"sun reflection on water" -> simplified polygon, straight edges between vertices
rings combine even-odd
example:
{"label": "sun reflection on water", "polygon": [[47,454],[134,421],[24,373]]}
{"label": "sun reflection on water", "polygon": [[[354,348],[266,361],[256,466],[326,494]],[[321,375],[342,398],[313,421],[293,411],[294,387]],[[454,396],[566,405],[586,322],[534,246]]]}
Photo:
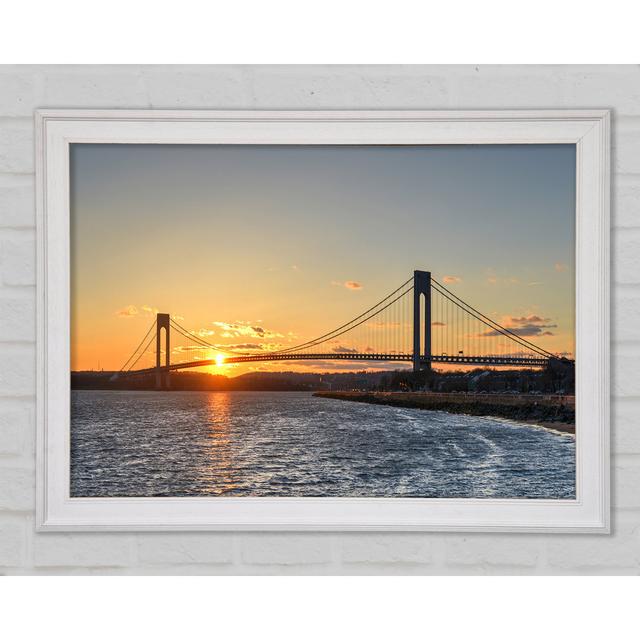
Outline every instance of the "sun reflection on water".
{"label": "sun reflection on water", "polygon": [[213,484],[217,487],[216,494],[222,495],[236,488],[238,483],[234,476],[234,468],[232,450],[232,441],[230,433],[231,399],[229,393],[221,392],[215,392],[208,395],[206,407],[206,416],[208,429],[206,447],[208,464],[200,469],[200,478],[216,480]]}

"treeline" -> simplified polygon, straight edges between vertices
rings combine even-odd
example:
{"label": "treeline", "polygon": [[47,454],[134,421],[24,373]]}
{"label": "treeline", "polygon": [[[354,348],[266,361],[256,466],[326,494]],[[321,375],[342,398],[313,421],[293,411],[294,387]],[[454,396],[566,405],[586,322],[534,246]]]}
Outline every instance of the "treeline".
{"label": "treeline", "polygon": [[376,390],[381,391],[416,391],[486,393],[538,393],[542,394],[555,393],[570,395],[575,394],[575,366],[567,361],[551,361],[545,369],[521,369],[507,370],[478,368],[468,371],[427,371],[415,372],[407,370],[390,372],[383,377]]}
{"label": "treeline", "polygon": [[[542,370],[492,370],[480,368],[468,371],[426,371],[398,370],[387,372],[310,373],[288,372],[253,372],[230,378],[223,375],[186,371],[175,371],[170,374],[170,386],[174,390],[211,391],[416,391],[491,393],[515,392],[520,393],[574,393],[574,367],[570,364],[552,361],[548,367]],[[71,389],[140,390],[155,390],[155,375],[123,377],[112,380],[113,372],[71,372]]]}

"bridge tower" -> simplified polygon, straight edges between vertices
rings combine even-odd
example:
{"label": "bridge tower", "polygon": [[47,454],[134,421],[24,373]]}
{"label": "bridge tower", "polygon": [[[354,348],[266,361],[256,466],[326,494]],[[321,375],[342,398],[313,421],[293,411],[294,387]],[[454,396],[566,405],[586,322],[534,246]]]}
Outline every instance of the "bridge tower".
{"label": "bridge tower", "polygon": [[[414,373],[423,369],[431,370],[431,273],[427,271],[422,271],[414,270],[413,307],[413,367]],[[424,351],[422,354],[421,335],[421,321],[424,322]],[[421,299],[424,294],[424,300]],[[421,308],[423,312],[421,315]]]}
{"label": "bridge tower", "polygon": [[[168,368],[170,365],[170,315],[165,313],[157,313],[156,326],[156,389],[170,388],[170,373]],[[167,368],[163,375],[161,360],[161,332],[163,328],[165,331],[165,362],[164,366]]]}

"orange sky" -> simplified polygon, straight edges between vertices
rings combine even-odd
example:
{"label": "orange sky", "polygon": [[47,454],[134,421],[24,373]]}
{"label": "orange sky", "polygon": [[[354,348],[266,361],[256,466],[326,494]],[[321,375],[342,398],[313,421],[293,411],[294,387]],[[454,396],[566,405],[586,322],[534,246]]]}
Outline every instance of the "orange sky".
{"label": "orange sky", "polygon": [[[72,156],[72,370],[119,370],[143,337],[158,311],[169,313],[185,327],[217,345],[241,345],[237,349],[282,348],[314,338],[358,315],[410,277],[414,269],[430,269],[439,282],[492,318],[515,329],[549,351],[574,353],[574,217],[575,151],[570,145],[506,147],[318,148],[109,145],[74,145]],[[339,371],[365,368],[364,363],[329,362],[213,366],[214,372],[235,375],[251,370]],[[349,348],[347,336],[336,348]]]}

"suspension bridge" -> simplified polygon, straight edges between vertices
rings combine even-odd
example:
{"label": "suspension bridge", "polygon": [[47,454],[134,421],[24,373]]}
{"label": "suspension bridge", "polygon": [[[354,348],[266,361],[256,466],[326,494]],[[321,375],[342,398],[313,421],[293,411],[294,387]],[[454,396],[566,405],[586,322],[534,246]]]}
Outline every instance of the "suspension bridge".
{"label": "suspension bridge", "polygon": [[[431,272],[417,270],[409,279],[376,304],[348,322],[311,340],[289,346],[266,342],[234,344],[217,344],[210,341],[211,330],[188,330],[168,313],[158,313],[148,331],[122,368],[112,378],[155,374],[156,388],[170,388],[170,371],[213,365],[286,361],[323,360],[340,360],[370,362],[410,362],[415,371],[430,369],[433,363],[486,366],[546,367],[551,360],[570,361],[537,345],[518,334],[518,329],[503,326],[461,299],[450,290],[431,277]],[[259,338],[267,336],[264,329],[243,324],[228,324],[223,334],[227,337],[252,335]]]}

